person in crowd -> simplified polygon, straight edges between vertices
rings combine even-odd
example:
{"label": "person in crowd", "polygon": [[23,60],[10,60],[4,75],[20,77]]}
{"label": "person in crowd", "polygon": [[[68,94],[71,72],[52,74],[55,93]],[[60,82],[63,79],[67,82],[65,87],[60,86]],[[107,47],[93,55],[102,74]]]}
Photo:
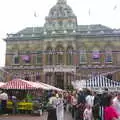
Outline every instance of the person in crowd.
{"label": "person in crowd", "polygon": [[100,97],[101,102],[100,105],[100,115],[102,120],[104,120],[104,110],[106,106],[108,101],[107,98],[109,92],[107,88],[105,88],[101,96]]}
{"label": "person in crowd", "polygon": [[118,116],[119,117],[117,113],[117,112],[112,105],[113,101],[112,103],[112,95],[108,94],[106,97],[106,105],[104,106],[106,106],[104,110],[104,120],[118,120]]}
{"label": "person in crowd", "polygon": [[100,93],[96,93],[94,99],[94,104],[92,108],[92,115],[94,119],[95,120],[101,120],[101,98],[102,92],[98,92]]}
{"label": "person in crowd", "polygon": [[7,110],[7,104],[8,96],[6,92],[4,91],[0,94],[1,104],[1,110],[3,114],[6,114]]}
{"label": "person in crowd", "polygon": [[113,106],[119,115],[120,117],[120,93],[118,93],[118,94],[113,100]]}
{"label": "person in crowd", "polygon": [[83,120],[92,120],[92,110],[91,106],[86,104],[86,107],[83,114]]}
{"label": "person in crowd", "polygon": [[67,109],[67,92],[64,92],[63,95],[64,109],[65,112]]}
{"label": "person in crowd", "polygon": [[71,98],[72,94],[71,91],[68,91],[66,98],[67,96],[67,103],[66,110],[67,112],[71,112]]}
{"label": "person in crowd", "polygon": [[13,95],[12,98],[11,97],[13,108],[12,106],[13,110],[13,112],[12,110],[13,114],[16,114],[17,112],[17,100],[16,96]]}
{"label": "person in crowd", "polygon": [[57,120],[64,120],[64,106],[62,93],[60,93],[58,94],[57,103]]}
{"label": "person in crowd", "polygon": [[77,107],[76,105],[77,110],[76,114],[77,112],[77,118],[76,116],[77,120],[83,120],[83,113],[85,109],[85,91],[84,93],[83,89],[80,89],[78,94]]}
{"label": "person in crowd", "polygon": [[76,120],[76,110],[77,100],[77,96],[76,92],[73,92],[72,97],[71,95],[71,99],[72,111],[72,118],[75,120]]}
{"label": "person in crowd", "polygon": [[51,97],[49,98],[48,107],[48,116],[47,120],[57,120],[57,116],[56,112],[57,104],[58,101],[57,100],[56,94],[53,90]]}
{"label": "person in crowd", "polygon": [[88,93],[85,99],[86,100],[86,104],[90,106],[92,108],[94,104],[94,96],[92,91],[88,90]]}

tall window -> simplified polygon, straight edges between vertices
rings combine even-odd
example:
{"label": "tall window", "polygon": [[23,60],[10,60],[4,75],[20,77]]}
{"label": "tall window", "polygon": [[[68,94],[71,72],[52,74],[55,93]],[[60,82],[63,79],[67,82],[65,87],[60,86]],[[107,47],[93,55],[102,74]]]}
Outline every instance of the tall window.
{"label": "tall window", "polygon": [[92,52],[92,62],[100,62],[100,51],[96,48],[94,48]]}
{"label": "tall window", "polygon": [[80,64],[86,63],[87,62],[87,58],[86,51],[85,49],[81,49],[80,52]]}
{"label": "tall window", "polygon": [[41,64],[42,62],[42,53],[39,51],[38,50],[36,57],[36,62],[37,64]]}
{"label": "tall window", "polygon": [[18,55],[14,55],[13,58],[13,64],[19,64],[20,60],[19,56]]}
{"label": "tall window", "polygon": [[37,72],[36,75],[36,81],[40,81],[41,77],[39,72]]}
{"label": "tall window", "polygon": [[112,61],[112,50],[109,48],[108,47],[105,51],[105,63],[111,63]]}
{"label": "tall window", "polygon": [[56,49],[56,64],[58,64],[59,65],[64,63],[64,49],[62,47],[58,46]]}
{"label": "tall window", "polygon": [[73,48],[68,48],[67,51],[67,63],[68,65],[72,65],[73,63]]}
{"label": "tall window", "polygon": [[48,65],[52,65],[53,63],[53,57],[52,48],[48,48],[47,51],[47,63]]}

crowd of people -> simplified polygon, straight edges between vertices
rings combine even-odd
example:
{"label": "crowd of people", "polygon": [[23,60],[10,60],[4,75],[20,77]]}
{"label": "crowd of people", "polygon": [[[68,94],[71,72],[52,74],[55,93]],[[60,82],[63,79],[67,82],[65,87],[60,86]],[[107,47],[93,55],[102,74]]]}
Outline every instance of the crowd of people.
{"label": "crowd of people", "polygon": [[64,120],[64,111],[69,112],[72,116],[73,120],[119,120],[120,118],[120,92],[109,92],[108,89],[103,90],[105,91],[99,92],[101,91],[97,92],[92,91],[89,89],[81,89],[70,92],[72,91],[67,91],[63,93],[58,93],[53,92],[49,98],[48,116],[48,120]]}
{"label": "crowd of people", "polygon": [[[46,120],[64,120],[64,113],[67,112],[72,115],[73,120],[120,120],[120,92],[111,92],[107,89],[101,92],[101,91],[96,92],[89,89],[78,89],[80,90],[66,91],[48,91],[46,96],[48,101],[47,103],[48,119]],[[6,107],[9,97],[5,91],[2,91],[2,93],[0,93],[1,109],[2,113],[6,113]],[[12,95],[12,99],[11,97],[14,106],[17,106],[15,105],[16,101],[16,97]],[[16,107],[13,107],[13,113],[15,113],[16,109]],[[28,99],[28,94],[27,97]]]}

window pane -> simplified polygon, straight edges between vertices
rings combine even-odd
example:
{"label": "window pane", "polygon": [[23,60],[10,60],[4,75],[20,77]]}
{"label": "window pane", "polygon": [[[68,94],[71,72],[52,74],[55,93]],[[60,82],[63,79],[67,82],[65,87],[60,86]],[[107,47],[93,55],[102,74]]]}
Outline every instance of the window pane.
{"label": "window pane", "polygon": [[80,53],[80,63],[85,63],[87,60],[86,51],[85,50],[81,50]]}
{"label": "window pane", "polygon": [[42,63],[42,58],[39,54],[37,57],[37,61],[38,65],[40,63]]}
{"label": "window pane", "polygon": [[51,65],[53,60],[52,57],[52,55],[48,55],[48,58],[47,63]]}
{"label": "window pane", "polygon": [[16,56],[14,58],[14,64],[19,64],[19,58],[20,57]]}
{"label": "window pane", "polygon": [[112,53],[111,49],[107,49],[105,53],[105,62],[112,62]]}

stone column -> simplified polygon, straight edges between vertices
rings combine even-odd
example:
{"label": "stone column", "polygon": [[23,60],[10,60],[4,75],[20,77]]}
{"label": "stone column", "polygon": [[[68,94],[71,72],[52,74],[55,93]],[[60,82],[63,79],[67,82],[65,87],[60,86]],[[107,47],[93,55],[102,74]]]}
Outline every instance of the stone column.
{"label": "stone column", "polygon": [[55,85],[54,86],[56,85],[55,77],[55,73],[54,68],[53,66],[52,74],[51,85]]}
{"label": "stone column", "polygon": [[64,50],[64,65],[66,65],[66,52]]}
{"label": "stone column", "polygon": [[66,72],[64,72],[64,88],[65,90],[67,85],[65,84],[67,83],[66,78]]}
{"label": "stone column", "polygon": [[44,71],[42,74],[42,82],[45,82],[45,75],[46,75]]}
{"label": "stone column", "polygon": [[44,66],[46,63],[46,54],[43,54],[42,57],[42,62]]}
{"label": "stone column", "polygon": [[54,52],[53,57],[53,65],[55,65],[56,61],[56,54]]}

